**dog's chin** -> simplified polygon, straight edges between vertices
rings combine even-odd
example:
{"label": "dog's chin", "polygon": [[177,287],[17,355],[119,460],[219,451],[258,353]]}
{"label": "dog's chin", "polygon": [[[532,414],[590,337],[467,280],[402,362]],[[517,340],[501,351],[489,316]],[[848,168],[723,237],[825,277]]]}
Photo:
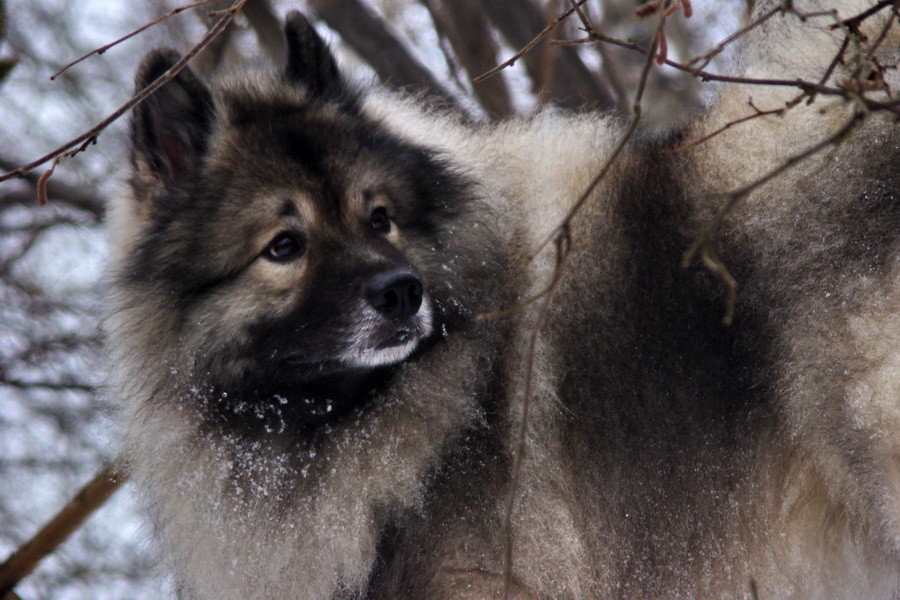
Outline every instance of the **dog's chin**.
{"label": "dog's chin", "polygon": [[368,313],[357,326],[352,328],[353,334],[349,336],[338,346],[344,346],[334,354],[309,353],[298,350],[285,355],[295,377],[303,382],[344,373],[351,376],[398,365],[408,360],[427,346],[434,335],[435,325],[430,303],[425,302],[418,313],[412,317],[399,321]]}
{"label": "dog's chin", "polygon": [[369,320],[364,327],[360,327],[358,334],[340,356],[339,360],[352,369],[372,369],[396,365],[408,359],[424,344],[433,331],[433,320],[430,305],[426,302],[414,317],[400,323],[382,318]]}
{"label": "dog's chin", "polygon": [[341,362],[354,369],[370,369],[395,365],[404,361],[413,354],[422,342],[421,338],[412,337],[408,334],[403,334],[394,337],[374,347],[348,352],[343,355]]}
{"label": "dog's chin", "polygon": [[421,332],[417,332],[407,329],[400,329],[386,337],[369,341],[367,345],[359,344],[336,356],[330,357],[293,355],[288,361],[294,376],[300,380],[312,381],[325,377],[344,374],[348,376],[356,376],[368,372],[398,365],[411,358],[415,353],[426,345],[428,337]]}

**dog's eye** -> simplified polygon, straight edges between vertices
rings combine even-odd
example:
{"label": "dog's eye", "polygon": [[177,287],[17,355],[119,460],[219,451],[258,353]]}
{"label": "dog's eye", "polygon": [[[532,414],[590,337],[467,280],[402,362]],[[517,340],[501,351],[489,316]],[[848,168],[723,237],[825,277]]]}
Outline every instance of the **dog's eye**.
{"label": "dog's eye", "polygon": [[263,255],[270,260],[280,262],[287,261],[297,257],[304,251],[304,245],[302,239],[299,235],[289,232],[283,232],[276,235],[266,248]]}
{"label": "dog's eye", "polygon": [[372,212],[370,218],[370,224],[373,230],[379,233],[385,234],[391,232],[391,221],[387,213],[387,209],[384,207],[376,207]]}

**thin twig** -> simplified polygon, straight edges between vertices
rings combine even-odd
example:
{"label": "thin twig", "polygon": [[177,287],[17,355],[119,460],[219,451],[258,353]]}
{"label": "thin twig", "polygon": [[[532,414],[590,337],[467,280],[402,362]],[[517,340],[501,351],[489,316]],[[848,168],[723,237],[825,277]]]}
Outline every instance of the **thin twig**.
{"label": "thin twig", "polygon": [[7,594],[25,577],[35,570],[41,560],[51,553],[62,543],[98,508],[120,487],[125,478],[114,462],[106,466],[55,516],[31,539],[14,552],[0,567],[0,591]]}
{"label": "thin twig", "polygon": [[141,90],[106,118],[89,130],[66,143],[44,156],[29,163],[13,171],[0,175],[0,182],[16,178],[22,178],[38,167],[63,155],[72,156],[83,151],[92,144],[96,143],[98,137],[106,128],[127,112],[142,102],[164,85],[176,77],[198,53],[202,52],[231,22],[247,0],[236,0],[232,6],[226,10],[220,20],[213,25],[196,45],[192,48],[174,65],[153,82]]}
{"label": "thin twig", "polygon": [[[473,79],[473,83],[477,83],[497,73],[503,69],[512,66],[523,56],[529,52],[537,45],[566,19],[575,12],[575,8],[569,8],[563,12],[560,16],[553,20],[533,39],[509,59],[485,73]],[[577,6],[583,5],[588,0],[577,0]]]}
{"label": "thin twig", "polygon": [[[595,189],[606,176],[625,148],[637,129],[642,115],[642,98],[645,91],[650,70],[650,66],[656,54],[656,47],[659,41],[658,33],[651,45],[651,49],[647,52],[648,60],[645,64],[636,93],[632,108],[634,114],[631,124],[606,162],[575,203],[568,212],[562,222],[536,249],[531,258],[536,257],[554,238],[570,228],[571,222],[584,205],[591,197]],[[664,25],[665,15],[661,13],[659,30]]]}
{"label": "thin twig", "polygon": [[[840,47],[828,67],[819,81],[819,85],[824,86],[830,78],[837,66],[843,63],[843,59],[847,49],[849,46],[850,38],[849,36],[845,36]],[[809,96],[806,104],[810,105],[815,101],[817,94],[814,90]]]}
{"label": "thin twig", "polygon": [[581,8],[580,4],[575,0],[570,0],[570,3],[574,11],[575,11],[583,25],[586,31],[592,31],[594,28],[585,12]]}
{"label": "thin twig", "polygon": [[867,113],[858,109],[851,118],[838,130],[830,136],[799,153],[790,157],[777,167],[754,181],[739,189],[721,196],[723,201],[716,214],[707,224],[685,252],[682,258],[682,267],[687,268],[699,254],[702,261],[710,270],[721,277],[726,284],[729,293],[723,320],[726,324],[732,322],[736,289],[736,282],[712,250],[711,241],[720,228],[726,216],[730,214],[739,203],[755,191],[778,176],[830,146],[839,144],[864,120]]}
{"label": "thin twig", "polygon": [[74,382],[66,383],[62,383],[42,381],[29,381],[12,378],[0,377],[0,386],[7,386],[19,389],[40,389],[52,391],[74,391],[90,393],[97,391],[94,386],[87,384]]}
{"label": "thin twig", "polygon": [[[874,54],[881,46],[886,39],[891,30],[895,25],[893,16],[890,18],[886,19],[881,31],[874,42],[870,46],[866,54],[866,60],[872,60]],[[898,7],[896,5],[892,10],[896,15],[897,13]],[[900,0],[894,3],[900,5]]]}
{"label": "thin twig", "polygon": [[592,195],[595,189],[604,178],[634,135],[642,116],[642,99],[653,63],[660,32],[664,26],[665,18],[661,13],[657,33],[651,45],[641,76],[633,104],[633,118],[631,124],[608,160],[548,239],[542,243],[533,255],[532,259],[553,240],[556,250],[556,261],[550,283],[538,296],[543,296],[543,302],[533,327],[529,341],[522,406],[521,424],[514,453],[509,486],[509,492],[504,523],[505,541],[503,600],[509,600],[512,586],[513,574],[513,533],[512,518],[521,472],[521,467],[526,451],[528,422],[533,390],[533,368],[536,360],[537,342],[547,318],[555,293],[558,289],[572,245],[572,222],[574,217]]}
{"label": "thin twig", "polygon": [[858,111],[837,132],[800,153],[790,157],[783,163],[768,173],[739,189],[722,196],[723,202],[716,215],[707,225],[684,254],[683,261],[684,266],[689,265],[700,248],[709,242],[720,226],[725,217],[732,211],[737,204],[757,189],[796,165],[831,145],[839,143],[859,124],[865,113]]}
{"label": "thin twig", "polygon": [[532,393],[534,365],[536,358],[538,340],[550,310],[554,294],[559,287],[571,246],[571,237],[568,228],[556,240],[556,263],[551,281],[546,290],[544,302],[540,309],[530,336],[528,348],[523,395],[522,420],[516,445],[510,479],[510,488],[507,502],[505,518],[503,527],[506,534],[506,540],[504,558],[505,569],[503,599],[510,600],[513,576],[513,543],[512,520],[522,464],[527,446],[527,434]]}
{"label": "thin twig", "polygon": [[698,62],[702,62],[699,66],[695,67],[697,71],[701,71],[707,67],[713,59],[727,48],[727,47],[738,39],[762,24],[777,14],[783,11],[783,7],[780,6],[772,9],[751,23],[729,36],[721,42],[712,50],[703,55],[697,56],[686,64],[690,67]]}
{"label": "thin twig", "polygon": [[856,32],[857,34],[862,35],[859,28],[863,21],[885,8],[891,6],[895,8],[900,6],[900,1],[896,0],[879,0],[875,5],[853,17],[847,18],[828,27],[833,30],[844,27]]}
{"label": "thin twig", "polygon": [[696,140],[690,142],[672,151],[673,154],[678,154],[706,142],[731,128],[746,122],[766,116],[776,115],[782,117],[787,111],[798,103],[805,95],[801,95],[787,103],[784,107],[777,109],[763,111],[756,107],[750,99],[749,104],[755,111],[755,113],[747,116],[727,123],[718,129]]}
{"label": "thin twig", "polygon": [[[841,97],[847,99],[857,100],[870,110],[887,110],[900,116],[900,111],[897,106],[892,103],[886,103],[859,96],[841,87],[833,87],[801,79],[759,79],[721,75],[705,71],[697,71],[686,65],[667,58],[663,64],[696,76],[703,82],[713,82],[746,85],[781,87],[795,87],[799,89],[805,94],[816,94]],[[572,40],[565,40],[555,41],[556,45],[580,44],[602,42],[633,50],[642,53],[647,53],[646,49],[634,43],[615,38],[596,32],[593,36]]]}
{"label": "thin twig", "polygon": [[94,50],[67,64],[49,78],[54,80],[74,66],[94,55],[101,55],[115,46],[172,17],[186,10],[217,2],[219,0],[203,0],[176,8],[155,20],[108,44]]}

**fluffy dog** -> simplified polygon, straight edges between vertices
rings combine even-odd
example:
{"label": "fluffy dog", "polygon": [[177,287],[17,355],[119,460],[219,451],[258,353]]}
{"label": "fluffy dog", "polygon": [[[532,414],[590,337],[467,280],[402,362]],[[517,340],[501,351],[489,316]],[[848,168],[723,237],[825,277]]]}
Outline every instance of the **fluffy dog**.
{"label": "fluffy dog", "polygon": [[[900,592],[900,242],[900,136],[892,122],[828,97],[735,127],[682,153],[673,149],[748,114],[747,97],[780,109],[798,89],[732,85],[697,123],[673,135],[635,138],[569,225],[573,244],[540,336],[532,345],[540,303],[524,303],[546,288],[556,268],[552,251],[528,260],[583,193],[622,137],[622,125],[598,115],[546,114],[497,126],[475,125],[381,90],[362,92],[346,82],[328,49],[302,15],[287,18],[288,60],[281,68],[203,82],[187,69],[137,109],[133,123],[132,193],[115,206],[116,270],[111,321],[112,397],[121,398],[127,455],[185,599],[498,598],[506,585],[517,599],[656,598],[890,598]],[[748,33],[737,76],[818,81],[845,38],[828,23],[787,13]],[[719,211],[724,193],[764,181],[733,207],[711,240],[718,256],[742,286],[731,326],[722,323],[726,292],[718,275],[700,266],[682,269],[681,256]],[[136,80],[141,88],[175,64],[177,53],[158,51],[145,58]],[[857,15],[874,2],[794,2],[804,12],[837,6],[842,18]],[[778,4],[757,1],[757,16]],[[804,154],[832,136],[824,151]],[[525,425],[524,455],[516,441]]]}

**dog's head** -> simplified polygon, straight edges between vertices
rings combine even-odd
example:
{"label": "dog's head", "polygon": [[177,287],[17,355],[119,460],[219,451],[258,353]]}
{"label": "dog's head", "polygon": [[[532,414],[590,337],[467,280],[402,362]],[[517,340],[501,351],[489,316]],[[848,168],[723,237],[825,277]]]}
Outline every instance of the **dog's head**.
{"label": "dog's head", "polygon": [[[329,49],[303,16],[292,12],[285,25],[289,58],[280,71],[227,77],[208,85],[186,68],[137,108],[133,122],[132,192],[128,214],[119,281],[136,306],[143,303],[167,314],[162,336],[174,340],[198,380],[221,392],[273,398],[306,393],[327,381],[327,389],[405,361],[448,329],[472,316],[459,291],[467,285],[455,265],[461,253],[455,245],[473,188],[436,153],[403,140],[366,115],[361,97],[341,76]],[[136,87],[143,88],[175,65],[179,55],[165,50],[149,54],[139,70]],[[162,323],[163,317],[147,315],[148,322]]]}

